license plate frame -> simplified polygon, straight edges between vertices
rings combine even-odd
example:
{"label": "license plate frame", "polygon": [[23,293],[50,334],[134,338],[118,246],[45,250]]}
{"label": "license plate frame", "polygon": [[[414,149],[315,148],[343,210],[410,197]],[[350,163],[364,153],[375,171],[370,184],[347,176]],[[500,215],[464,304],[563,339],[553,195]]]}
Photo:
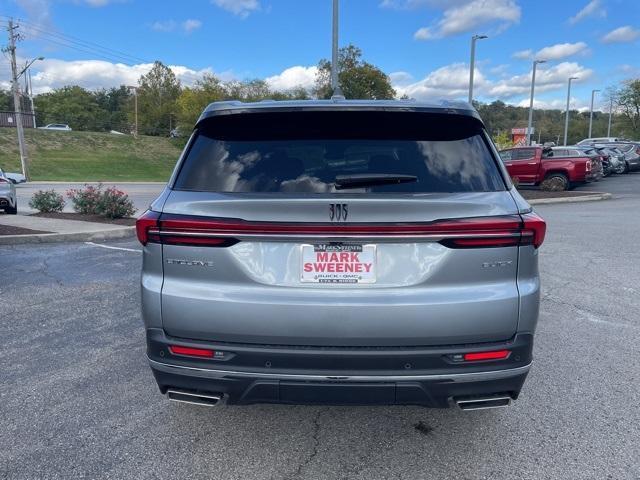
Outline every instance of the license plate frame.
{"label": "license plate frame", "polygon": [[346,285],[375,284],[377,280],[377,246],[373,244],[367,244],[336,242],[326,243],[304,244],[300,245],[300,279],[301,283],[324,285]]}

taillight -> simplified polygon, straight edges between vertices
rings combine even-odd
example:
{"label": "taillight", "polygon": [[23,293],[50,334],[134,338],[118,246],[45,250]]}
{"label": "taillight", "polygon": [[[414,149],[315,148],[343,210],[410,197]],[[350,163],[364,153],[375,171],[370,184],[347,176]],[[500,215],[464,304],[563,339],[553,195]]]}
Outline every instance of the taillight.
{"label": "taillight", "polygon": [[215,351],[208,349],[196,348],[173,345],[170,345],[169,348],[170,352],[175,355],[179,355],[195,357],[204,358],[213,358],[215,355]]}
{"label": "taillight", "polygon": [[136,231],[137,237],[139,241],[142,245],[146,245],[150,241],[149,234],[149,230],[153,228],[157,228],[158,224],[158,220],[160,216],[160,213],[149,210],[147,210],[143,215],[136,220]]}
{"label": "taillight", "polygon": [[532,245],[536,248],[540,247],[544,241],[546,233],[546,223],[542,217],[532,211],[531,213],[521,215],[523,221],[522,238],[521,245]]}
{"label": "taillight", "polygon": [[148,211],[139,218],[136,225],[139,240],[143,245],[149,242],[174,245],[225,247],[233,245],[246,238],[288,239],[294,237],[306,239],[318,238],[324,240],[331,237],[341,237],[367,239],[380,237],[385,238],[399,238],[405,241],[414,238],[430,239],[450,248],[481,248],[526,245],[540,246],[544,237],[544,221],[535,214],[521,216],[513,215],[442,220],[426,223],[367,224],[363,223],[338,224],[332,223],[304,223],[260,222],[169,214],[160,214]]}
{"label": "taillight", "polygon": [[10,181],[4,178],[0,177],[0,183],[10,183]]}
{"label": "taillight", "polygon": [[586,172],[590,172],[592,169],[592,162],[593,161],[589,160],[586,163]]}

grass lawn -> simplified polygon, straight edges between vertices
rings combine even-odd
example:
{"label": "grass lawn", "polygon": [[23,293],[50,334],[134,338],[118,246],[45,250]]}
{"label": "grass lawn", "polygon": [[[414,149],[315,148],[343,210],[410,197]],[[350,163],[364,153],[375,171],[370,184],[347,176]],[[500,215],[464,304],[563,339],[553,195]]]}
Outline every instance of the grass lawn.
{"label": "grass lawn", "polygon": [[[32,181],[167,181],[180,154],[181,146],[169,138],[140,136],[137,140],[128,135],[118,135],[94,132],[66,132],[26,129],[25,133],[30,161],[29,166]],[[21,172],[17,141],[16,129],[0,128],[0,169],[11,172]]]}

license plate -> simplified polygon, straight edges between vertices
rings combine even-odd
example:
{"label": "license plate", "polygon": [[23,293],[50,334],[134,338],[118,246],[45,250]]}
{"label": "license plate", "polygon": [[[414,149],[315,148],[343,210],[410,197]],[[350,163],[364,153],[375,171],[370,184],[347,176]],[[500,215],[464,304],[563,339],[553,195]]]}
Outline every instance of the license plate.
{"label": "license plate", "polygon": [[370,245],[335,243],[325,244],[301,245],[301,281],[308,283],[335,284],[370,284],[376,282],[376,245]]}

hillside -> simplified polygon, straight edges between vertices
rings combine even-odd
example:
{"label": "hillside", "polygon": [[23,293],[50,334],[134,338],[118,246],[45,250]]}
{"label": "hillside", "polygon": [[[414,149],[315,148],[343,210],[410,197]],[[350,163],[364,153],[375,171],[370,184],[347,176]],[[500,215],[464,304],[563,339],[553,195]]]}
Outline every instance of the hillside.
{"label": "hillside", "polygon": [[[92,132],[65,132],[27,129],[25,133],[30,159],[30,173],[33,181],[167,181],[180,153],[181,147],[169,138],[140,136],[137,140],[131,136]],[[20,165],[16,129],[0,128],[0,167],[7,171],[20,172]]]}

